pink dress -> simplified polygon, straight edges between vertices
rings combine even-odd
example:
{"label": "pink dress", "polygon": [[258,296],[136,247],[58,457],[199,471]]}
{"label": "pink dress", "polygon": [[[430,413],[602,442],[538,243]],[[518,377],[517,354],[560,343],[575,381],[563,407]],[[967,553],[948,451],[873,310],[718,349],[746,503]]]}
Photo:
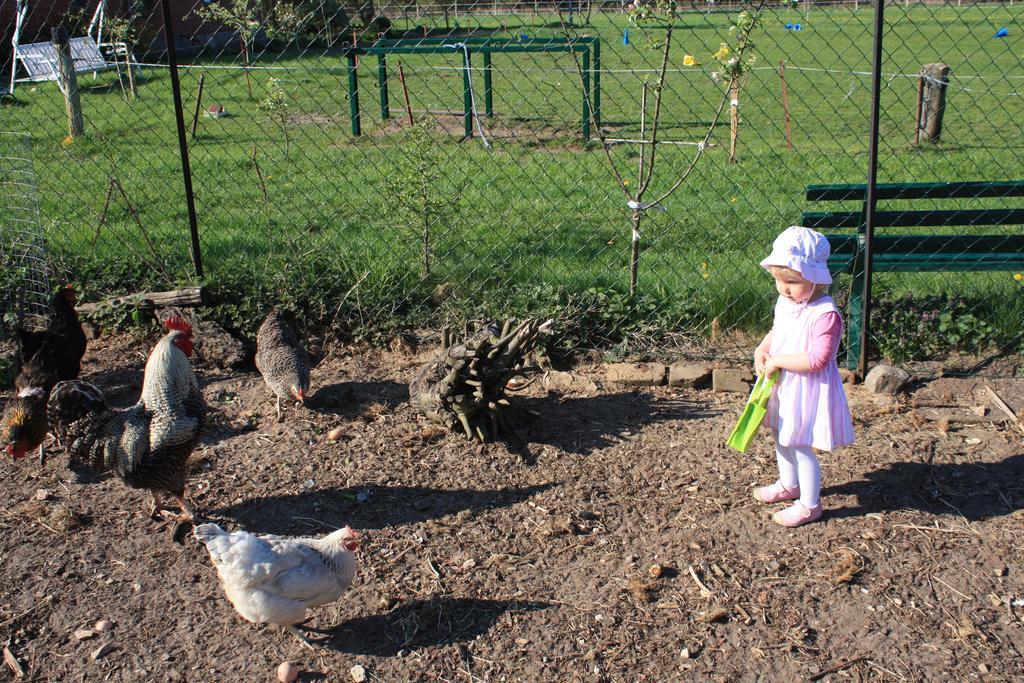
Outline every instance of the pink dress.
{"label": "pink dress", "polygon": [[[777,443],[785,447],[810,446],[823,451],[832,451],[835,447],[854,443],[854,436],[848,404],[834,355],[819,371],[797,372],[783,370],[768,403],[765,424],[777,432]],[[813,326],[825,314],[839,311],[831,297],[824,296],[810,303],[797,304],[779,296],[775,311],[769,355],[809,353]]]}

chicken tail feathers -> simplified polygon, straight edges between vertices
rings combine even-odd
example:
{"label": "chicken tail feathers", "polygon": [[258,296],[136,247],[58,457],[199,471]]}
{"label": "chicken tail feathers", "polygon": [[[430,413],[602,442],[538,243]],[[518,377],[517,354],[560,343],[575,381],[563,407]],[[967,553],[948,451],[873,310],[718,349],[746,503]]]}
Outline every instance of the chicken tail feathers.
{"label": "chicken tail feathers", "polygon": [[199,525],[194,528],[193,533],[197,540],[207,546],[218,539],[229,535],[229,534],[215,523],[205,523]]}

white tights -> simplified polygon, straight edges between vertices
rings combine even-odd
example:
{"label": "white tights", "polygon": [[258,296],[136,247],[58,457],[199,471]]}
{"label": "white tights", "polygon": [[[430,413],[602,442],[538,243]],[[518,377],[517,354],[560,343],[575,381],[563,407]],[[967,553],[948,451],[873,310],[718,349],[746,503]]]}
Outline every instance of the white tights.
{"label": "white tights", "polygon": [[779,480],[788,490],[800,485],[800,501],[805,507],[812,508],[819,504],[821,477],[820,466],[812,448],[808,446],[797,446],[787,447],[776,444],[777,459],[779,471]]}

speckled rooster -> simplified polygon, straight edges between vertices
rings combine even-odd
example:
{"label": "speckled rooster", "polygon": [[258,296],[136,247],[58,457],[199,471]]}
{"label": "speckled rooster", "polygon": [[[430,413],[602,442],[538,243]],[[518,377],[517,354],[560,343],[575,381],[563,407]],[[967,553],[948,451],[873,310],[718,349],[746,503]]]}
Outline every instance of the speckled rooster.
{"label": "speckled rooster", "polygon": [[261,325],[257,333],[257,348],[255,356],[255,363],[266,383],[276,395],[277,401],[276,407],[278,422],[282,418],[281,401],[290,396],[300,403],[304,401],[310,385],[310,362],[306,351],[292,327],[286,319],[283,313],[274,307]]}
{"label": "speckled rooster", "polygon": [[173,517],[180,521],[191,521],[193,516],[184,496],[188,457],[198,442],[205,412],[205,406],[189,357],[193,350],[192,327],[180,318],[172,318],[164,322],[168,332],[154,347],[146,363],[140,400],[133,406],[123,409],[111,409],[100,390],[92,384],[77,380],[58,383],[52,390],[47,408],[48,419],[55,434],[64,441],[69,458],[69,467],[76,472],[100,472],[113,469],[129,487],[149,489],[153,496],[153,516],[163,512],[162,495],[168,493],[175,497],[181,507],[181,514]]}

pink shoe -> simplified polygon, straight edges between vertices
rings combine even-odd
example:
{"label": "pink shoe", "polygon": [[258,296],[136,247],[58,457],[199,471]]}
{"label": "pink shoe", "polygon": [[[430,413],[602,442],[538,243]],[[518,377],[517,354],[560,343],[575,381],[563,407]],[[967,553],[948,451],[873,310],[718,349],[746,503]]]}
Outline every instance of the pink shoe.
{"label": "pink shoe", "polygon": [[774,483],[766,486],[759,487],[754,489],[753,494],[754,498],[760,502],[770,504],[798,499],[800,495],[799,485],[789,489],[782,484],[779,480]]}
{"label": "pink shoe", "polygon": [[797,500],[793,505],[783,510],[774,513],[772,519],[777,523],[786,527],[797,527],[807,523],[813,522],[821,517],[823,509],[820,503],[812,508],[807,507]]}

